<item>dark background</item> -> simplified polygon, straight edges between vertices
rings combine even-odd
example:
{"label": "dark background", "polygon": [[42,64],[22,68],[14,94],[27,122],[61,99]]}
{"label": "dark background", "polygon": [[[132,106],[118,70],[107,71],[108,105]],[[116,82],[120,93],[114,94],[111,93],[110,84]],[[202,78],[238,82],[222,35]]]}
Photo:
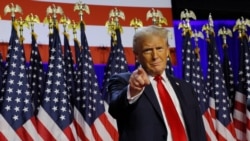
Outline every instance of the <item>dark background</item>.
{"label": "dark background", "polygon": [[214,20],[227,19],[235,20],[243,16],[245,18],[250,18],[250,0],[172,0],[173,19],[176,20],[180,20],[180,14],[184,9],[193,10],[198,20],[207,20],[208,18],[209,13],[211,13]]}

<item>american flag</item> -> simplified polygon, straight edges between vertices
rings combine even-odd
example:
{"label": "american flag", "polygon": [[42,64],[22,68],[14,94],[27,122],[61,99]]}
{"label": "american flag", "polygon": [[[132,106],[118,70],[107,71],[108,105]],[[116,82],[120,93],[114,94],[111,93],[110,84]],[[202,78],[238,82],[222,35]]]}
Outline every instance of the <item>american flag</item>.
{"label": "american flag", "polygon": [[235,89],[234,78],[233,71],[230,59],[229,60],[228,50],[228,46],[223,46],[224,57],[223,58],[222,63],[222,67],[224,75],[224,79],[226,83],[226,88],[229,96],[230,102],[230,108],[232,112],[233,110],[234,105],[233,107],[235,93]]}
{"label": "american flag", "polygon": [[107,117],[105,113],[104,102],[98,85],[96,73],[95,73],[93,61],[90,52],[85,31],[84,23],[82,22],[80,23],[81,29],[81,42],[83,49],[80,55],[80,60],[77,72],[76,81],[77,82],[74,112],[76,123],[78,137],[82,140],[95,140],[99,141],[106,140],[117,140],[117,138],[112,135],[116,129],[112,128],[108,121]]}
{"label": "american flag", "polygon": [[76,131],[74,127],[73,120],[73,112],[70,100],[70,94],[67,90],[66,79],[65,65],[63,59],[62,52],[62,48],[58,30],[57,27],[54,27],[53,34],[53,40],[52,45],[50,49],[50,56],[49,60],[47,76],[46,77],[46,81],[44,93],[42,99],[41,106],[39,107],[38,116],[37,114],[38,123],[37,127],[39,133],[44,140],[65,140],[63,141],[71,140],[75,140]]}
{"label": "american flag", "polygon": [[75,76],[74,63],[72,55],[72,53],[69,43],[68,36],[69,36],[65,31],[64,33],[64,61],[65,65],[66,79],[67,93],[70,94],[70,99],[72,103],[70,104],[73,104],[73,98],[75,94]]}
{"label": "american flag", "polygon": [[[196,94],[197,94],[200,107],[202,115],[203,121],[205,127],[207,140],[210,141],[215,141],[217,140],[216,136],[215,129],[210,111],[209,104],[209,97],[205,83],[203,75],[200,64],[200,60],[199,53],[198,51],[195,55],[194,64],[192,73],[194,73],[192,80],[192,83],[194,87]],[[196,50],[198,48],[197,46]]]}
{"label": "american flag", "polygon": [[123,72],[128,72],[128,66],[124,52],[123,46],[122,43],[120,29],[117,29],[115,30],[116,34],[116,40],[113,39],[115,38],[111,36],[111,51],[109,55],[108,61],[105,68],[103,81],[102,88],[102,94],[104,99],[109,103],[108,87],[107,85],[109,80],[112,75]]}
{"label": "american flag", "polygon": [[192,83],[192,75],[196,75],[193,73],[192,74],[193,69],[191,68],[193,68],[194,56],[191,55],[195,55],[192,52],[193,48],[192,50],[190,32],[185,32],[185,34],[183,34],[182,47],[182,71],[183,69],[182,74],[183,74],[182,77],[186,82]]}
{"label": "american flag", "polygon": [[38,45],[36,41],[36,39],[37,35],[33,32],[32,33],[32,37],[31,35],[32,40],[31,49],[32,47],[31,53],[29,69],[29,75],[31,91],[31,94],[33,98],[35,109],[35,114],[37,114],[38,107],[40,106],[41,98],[41,97],[43,93],[44,88],[45,72],[43,68],[43,64],[41,59],[39,50],[38,49]]}
{"label": "american flag", "polygon": [[[185,53],[182,55],[186,57],[184,58],[183,59],[183,68],[184,68],[183,72],[184,76],[183,75],[184,80],[192,84],[197,95],[197,99],[198,99],[202,115],[203,121],[205,127],[206,135],[208,141],[216,141],[217,139],[215,133],[215,128],[213,124],[211,115],[209,107],[209,99],[208,94],[205,87],[205,82],[203,76],[203,75],[200,64],[200,59],[199,52],[194,51],[193,47],[191,45],[190,32],[186,32],[186,34],[184,34],[183,41],[183,46],[182,53]],[[198,50],[198,47],[194,48]]]}
{"label": "american flag", "polygon": [[215,36],[213,32],[209,32],[209,38],[207,44],[208,44],[207,48],[208,58],[208,67],[207,82],[208,94],[210,97],[210,102],[209,100],[211,110],[211,114],[215,124],[216,133],[217,139],[221,141],[236,140],[236,135],[234,126],[231,113],[229,101],[229,98],[226,87],[223,73],[220,61],[220,58],[217,51],[217,48],[215,40]]}
{"label": "american flag", "polygon": [[250,67],[249,69],[250,64],[249,51],[248,40],[246,34],[242,34],[244,35],[239,38],[239,45],[240,49],[239,60],[240,60],[239,65],[239,69],[238,78],[237,87],[235,95],[234,108],[233,116],[235,127],[237,138],[239,140],[249,140],[250,135],[249,132],[247,134],[247,130],[249,130],[248,124],[249,120],[250,117],[246,117],[248,116],[248,111],[246,108],[247,97],[250,93],[249,89],[250,85],[249,80],[250,82]]}
{"label": "american flag", "polygon": [[29,141],[37,139],[37,134],[35,126],[35,122],[34,109],[32,105],[32,96],[30,90],[29,80],[28,77],[28,73],[26,69],[26,63],[24,55],[24,51],[19,42],[18,35],[13,23],[12,28],[11,35],[8,49],[8,53],[6,63],[6,69],[4,73],[3,86],[1,90],[1,94],[3,97],[3,101],[1,102],[0,109],[1,114],[0,115],[0,140],[22,140]]}
{"label": "american flag", "polygon": [[125,57],[122,43],[120,30],[118,29],[115,30],[116,34],[116,42],[113,37],[112,35],[111,38],[111,51],[109,56],[108,61],[105,67],[104,76],[101,92],[102,92],[102,95],[105,101],[105,112],[109,120],[109,121],[115,129],[113,134],[114,136],[118,136],[116,121],[108,112],[108,105],[110,97],[108,91],[108,81],[109,81],[111,76],[115,74],[123,72],[129,72],[127,62]]}

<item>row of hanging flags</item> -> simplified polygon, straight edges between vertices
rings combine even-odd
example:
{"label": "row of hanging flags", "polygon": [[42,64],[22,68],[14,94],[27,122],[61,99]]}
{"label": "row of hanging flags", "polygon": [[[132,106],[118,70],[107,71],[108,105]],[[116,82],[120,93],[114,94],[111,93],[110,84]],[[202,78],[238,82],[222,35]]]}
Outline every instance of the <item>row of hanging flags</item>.
{"label": "row of hanging flags", "polygon": [[[100,1],[93,1],[77,2],[56,0],[52,1],[26,0],[21,2],[16,0],[12,3],[5,1],[0,1],[0,8],[3,9],[4,16],[1,16],[1,33],[0,37],[4,42],[8,42],[8,47],[6,59],[3,63],[2,54],[0,58],[1,89],[0,96],[0,141],[15,140],[15,141],[52,140],[72,141],[76,140],[89,141],[106,141],[118,140],[118,131],[116,125],[116,121],[108,114],[107,109],[108,108],[107,83],[111,75],[122,72],[128,72],[128,66],[123,49],[124,45],[127,47],[132,47],[132,36],[138,27],[143,26],[141,19],[145,19],[144,25],[149,25],[154,24],[159,26],[166,25],[169,30],[173,30],[172,26],[171,7],[170,0],[165,1],[161,0],[146,0],[141,2],[112,0],[107,2]],[[103,82],[101,89],[98,84],[90,49],[90,47],[100,46],[99,42],[103,44],[107,41],[111,48],[105,71]],[[47,44],[49,49],[49,59],[46,69],[41,58],[43,55],[39,50],[39,44]],[[24,44],[28,43],[31,47],[30,61],[28,65],[25,59]],[[20,14],[24,14],[24,10],[31,13],[24,18],[19,18]],[[124,39],[128,38],[122,44],[121,33],[125,34]],[[39,23],[39,17],[44,17],[44,24]],[[25,28],[27,25],[32,33],[27,34]],[[131,26],[124,27],[120,26],[122,22]],[[102,37],[103,33],[108,34],[109,38]],[[69,20],[67,16],[72,16],[74,20]],[[125,21],[125,14],[127,19],[134,19],[130,21]],[[88,16],[90,10],[94,16]],[[74,46],[74,54],[72,51],[70,46]],[[63,29],[63,35],[60,34],[60,29]],[[167,16],[167,18],[162,15],[163,11]],[[174,48],[174,42],[172,37],[172,46]],[[72,29],[72,32],[68,32],[68,28]],[[106,18],[103,13],[108,13]],[[7,18],[7,16],[11,17],[11,20]],[[168,18],[168,24],[165,23]],[[88,21],[88,25],[84,23]],[[7,35],[9,39],[5,39]]]}
{"label": "row of hanging flags", "polygon": [[[189,20],[196,20],[195,12],[187,9],[181,12],[181,21],[179,24],[179,29],[183,30],[182,45],[182,78],[193,85],[198,98],[203,115],[203,119],[208,140],[215,141],[227,141],[232,140],[243,141],[250,140],[250,112],[247,108],[247,100],[249,100],[250,94],[250,60],[249,39],[246,32],[250,22],[242,17],[237,20],[235,25],[232,30],[224,26],[218,30],[218,35],[214,30],[214,26],[211,13],[208,17],[208,23],[202,26],[202,31],[193,30]],[[238,84],[234,85],[234,78],[233,71],[228,53],[227,37],[232,37],[232,31],[238,31],[239,49],[239,67],[237,83]],[[199,47],[198,40],[206,38],[207,48],[208,64],[207,77],[204,79],[203,71],[200,64]],[[219,54],[218,54],[216,42],[216,35],[221,36],[223,43],[223,48],[224,57],[222,61]],[[195,46],[192,46],[192,41],[194,41]]]}
{"label": "row of hanging flags", "polygon": [[[67,18],[61,15],[64,9],[60,6],[56,5],[58,1],[50,1],[54,4],[47,6],[52,3],[41,1],[26,1],[38,8],[44,7],[46,11],[44,15],[47,27],[41,29],[49,33],[47,43],[42,38],[39,42],[43,43],[48,44],[49,50],[49,56],[48,67],[46,71],[43,66],[39,49],[38,37],[35,32],[37,25],[35,16],[29,16],[30,26],[32,32],[30,44],[32,48],[31,57],[28,68],[24,56],[23,45],[28,38],[24,33],[23,27],[25,22],[20,18],[15,17],[22,7],[14,3],[5,4],[4,11],[6,15],[11,14],[11,30],[8,41],[9,43],[7,58],[4,65],[0,65],[1,80],[0,119],[0,140],[118,140],[118,134],[115,121],[107,112],[108,102],[107,89],[106,85],[111,75],[116,73],[128,71],[128,67],[122,47],[131,47],[131,44],[132,38],[127,36],[132,34],[143,25],[139,17],[146,14],[146,19],[152,19],[149,23],[161,26],[167,23],[161,11],[149,8],[155,3],[151,1],[146,1],[142,3],[133,3],[135,7],[131,7],[130,3],[119,2],[113,1],[116,8],[103,4],[103,2],[97,3],[90,2],[91,6],[81,2],[74,3],[60,3],[60,5],[70,5],[78,14],[79,23],[75,22],[70,26],[73,32],[70,34],[67,30],[66,26],[70,23]],[[184,10],[181,14],[181,22],[178,27],[183,30],[182,61],[183,74],[182,78],[193,85],[198,98],[203,115],[203,119],[208,140],[214,141],[239,140],[249,140],[250,136],[249,128],[249,111],[246,107],[247,98],[250,93],[249,47],[247,34],[245,33],[248,20],[243,18],[238,20],[233,30],[239,30],[240,63],[237,87],[233,86],[233,76],[230,59],[228,58],[226,37],[231,35],[230,30],[224,27],[217,32],[223,37],[224,57],[221,65],[215,39],[216,35],[213,26],[212,16],[209,15],[208,24],[204,25],[202,30],[206,33],[208,64],[208,73],[206,79],[202,74],[200,63],[198,42],[199,38],[204,38],[200,32],[193,31],[190,22],[191,18],[196,19],[195,15],[192,11]],[[92,38],[93,42],[89,42],[88,34],[99,34],[101,24],[107,33],[108,28],[109,37],[108,41],[111,48],[104,75],[103,84],[101,88],[98,85],[91,54],[89,48],[96,45],[94,41],[99,41],[103,38]],[[92,6],[99,10],[99,15],[103,15],[104,11],[109,7],[109,18],[100,23],[101,19],[105,16],[92,17],[89,20],[92,26],[87,26],[84,22]],[[145,12],[129,22],[130,27],[122,27],[120,22],[124,22],[125,14],[118,8],[125,8],[122,6],[127,6],[125,9],[132,12],[127,17],[132,17],[136,13]],[[171,11],[171,5],[168,0],[167,5],[153,5],[162,10],[167,10],[164,13]],[[76,61],[74,64],[71,48],[71,42],[70,37],[73,37],[73,43]],[[123,38],[129,38],[131,41],[121,40],[121,33],[131,30],[132,31]],[[170,60],[168,62],[169,73],[174,74]],[[195,48],[191,43],[191,38],[195,39]],[[60,35],[59,29],[63,29],[63,36]],[[86,33],[89,28],[93,33]],[[58,23],[58,15],[62,17]],[[2,32],[6,36],[9,32]],[[170,33],[172,28],[168,26]],[[170,39],[170,43],[175,39]],[[171,47],[175,47],[172,43]]]}

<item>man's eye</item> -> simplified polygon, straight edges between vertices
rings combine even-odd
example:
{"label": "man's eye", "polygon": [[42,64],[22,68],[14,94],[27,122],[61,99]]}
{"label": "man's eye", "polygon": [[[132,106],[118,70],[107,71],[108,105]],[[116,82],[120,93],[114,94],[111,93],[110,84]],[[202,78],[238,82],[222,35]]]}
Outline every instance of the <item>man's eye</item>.
{"label": "man's eye", "polygon": [[143,53],[148,54],[149,54],[153,51],[151,50],[144,50]]}
{"label": "man's eye", "polygon": [[158,47],[157,49],[158,51],[162,51],[163,49],[163,47]]}

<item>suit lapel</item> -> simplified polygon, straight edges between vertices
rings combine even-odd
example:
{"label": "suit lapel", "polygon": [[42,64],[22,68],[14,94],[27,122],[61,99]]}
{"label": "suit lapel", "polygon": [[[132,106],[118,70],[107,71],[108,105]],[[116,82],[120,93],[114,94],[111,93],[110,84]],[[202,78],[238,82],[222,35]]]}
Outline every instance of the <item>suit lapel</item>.
{"label": "suit lapel", "polygon": [[167,74],[166,75],[169,80],[171,84],[173,89],[174,89],[174,91],[178,99],[181,106],[181,107],[185,106],[184,107],[186,106],[182,105],[183,103],[183,97],[182,99],[183,94],[182,93],[184,92],[182,92],[178,82],[177,81],[172,78],[174,77],[172,77]]}
{"label": "suit lapel", "polygon": [[145,95],[152,104],[158,114],[163,121],[164,122],[162,113],[160,107],[160,106],[157,99],[156,95],[153,89],[152,85],[147,85],[149,86],[146,86],[144,91]]}

